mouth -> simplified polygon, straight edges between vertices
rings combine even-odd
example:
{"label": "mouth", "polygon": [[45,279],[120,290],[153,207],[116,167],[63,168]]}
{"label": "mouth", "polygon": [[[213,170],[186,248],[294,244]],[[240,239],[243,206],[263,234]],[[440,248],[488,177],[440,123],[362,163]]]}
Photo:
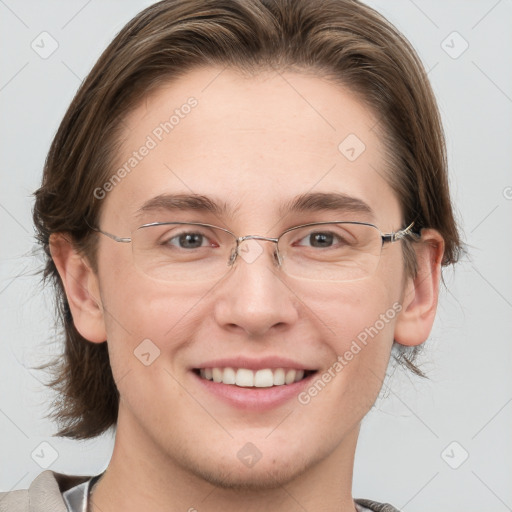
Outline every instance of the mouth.
{"label": "mouth", "polygon": [[252,389],[288,386],[306,379],[317,372],[317,370],[308,370],[289,368],[264,368],[256,370],[247,368],[221,367],[213,367],[209,368],[196,368],[192,371],[200,378],[207,381],[211,381],[215,383],[242,388],[252,388]]}
{"label": "mouth", "polygon": [[[246,412],[260,413],[273,410],[283,405],[292,403],[298,396],[312,381],[320,371],[319,367],[313,368],[306,366],[300,361],[285,357],[270,354],[259,358],[237,355],[203,362],[189,369],[201,393],[205,393],[207,397],[224,403],[234,410],[242,410]],[[302,360],[312,360],[312,356],[305,355]]]}

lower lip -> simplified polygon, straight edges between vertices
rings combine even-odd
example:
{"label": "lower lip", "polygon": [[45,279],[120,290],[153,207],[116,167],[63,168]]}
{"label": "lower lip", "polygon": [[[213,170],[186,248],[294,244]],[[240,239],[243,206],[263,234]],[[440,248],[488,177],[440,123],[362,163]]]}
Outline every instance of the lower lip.
{"label": "lower lip", "polygon": [[316,372],[298,382],[265,388],[241,387],[234,385],[228,385],[201,378],[199,375],[192,371],[192,374],[207,391],[215,395],[228,404],[239,409],[258,411],[265,411],[279,406],[298,396],[301,391],[309,385]]}

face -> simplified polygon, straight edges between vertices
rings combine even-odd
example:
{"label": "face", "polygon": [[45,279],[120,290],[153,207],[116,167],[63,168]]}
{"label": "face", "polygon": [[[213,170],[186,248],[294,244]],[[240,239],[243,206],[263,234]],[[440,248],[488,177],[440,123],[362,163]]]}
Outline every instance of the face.
{"label": "face", "polygon": [[[280,485],[319,465],[351,457],[360,422],[376,399],[387,365],[405,285],[401,243],[385,244],[376,272],[365,279],[347,282],[302,279],[284,274],[273,260],[274,243],[260,241],[261,253],[255,258],[240,258],[222,278],[167,283],[149,276],[134,264],[131,245],[99,236],[97,283],[113,371],[120,395],[118,434],[144,448],[148,461],[183,469],[219,485],[260,487]],[[149,96],[128,118],[116,170],[132,160],[128,171],[103,198],[100,229],[126,238],[141,224],[166,221],[201,222],[225,227],[240,237],[248,234],[275,237],[296,224],[339,220],[372,222],[385,233],[403,228],[398,200],[385,179],[386,159],[374,116],[349,91],[316,77],[293,73],[264,73],[248,79],[233,71],[208,68],[193,71]],[[229,379],[224,369],[272,370],[272,379],[282,379],[277,368],[307,370],[302,381],[258,389],[202,379],[200,370],[222,368],[222,378]],[[366,204],[370,209],[324,206],[290,210],[284,208],[300,195],[340,193]],[[170,194],[205,196],[225,209],[216,211],[165,206],[165,200],[152,208],[141,208],[154,198]],[[164,124],[175,113],[171,128]]]}

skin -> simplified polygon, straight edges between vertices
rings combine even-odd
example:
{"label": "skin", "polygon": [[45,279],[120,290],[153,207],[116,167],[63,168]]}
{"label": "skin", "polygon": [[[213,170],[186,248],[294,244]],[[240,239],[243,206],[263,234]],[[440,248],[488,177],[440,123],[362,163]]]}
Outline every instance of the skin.
{"label": "skin", "polygon": [[[377,398],[388,363],[393,340],[408,346],[425,342],[434,321],[444,241],[435,230],[424,230],[416,249],[419,265],[417,278],[405,276],[401,243],[385,244],[377,272],[363,280],[345,283],[303,281],[281,274],[272,261],[273,244],[262,242],[263,254],[250,264],[239,258],[234,268],[221,280],[177,285],[154,281],[134,267],[130,244],[120,244],[100,235],[97,275],[61,234],[51,236],[52,254],[64,283],[77,329],[94,344],[108,340],[112,369],[121,396],[114,452],[105,475],[98,483],[92,501],[92,511],[244,511],[355,510],[351,494],[354,456],[360,423]],[[118,160],[120,166],[159,124],[193,95],[199,104],[103,199],[100,228],[120,236],[128,236],[139,224],[135,212],[148,199],[164,192],[209,195],[237,209],[221,217],[197,212],[179,212],[180,218],[226,226],[238,235],[253,234],[276,236],[292,225],[336,218],[336,213],[327,211],[279,216],[277,208],[293,197],[309,192],[343,192],[367,202],[374,212],[373,222],[385,233],[403,228],[398,198],[385,180],[386,159],[374,116],[349,90],[307,74],[265,72],[249,78],[232,70],[196,69],[148,96],[126,119],[127,127]],[[188,369],[214,357],[279,355],[306,363],[323,374],[365,328],[372,325],[397,302],[403,309],[306,406],[294,399],[266,412],[243,411],[228,405],[202,389]],[[341,154],[337,145],[351,132],[365,142],[366,150],[352,163]],[[160,356],[149,366],[144,366],[132,352],[147,337],[160,349]],[[249,441],[263,454],[252,468],[241,463],[236,453]],[[351,220],[368,220],[367,215],[353,214]],[[143,222],[154,220],[156,215],[147,214]]]}

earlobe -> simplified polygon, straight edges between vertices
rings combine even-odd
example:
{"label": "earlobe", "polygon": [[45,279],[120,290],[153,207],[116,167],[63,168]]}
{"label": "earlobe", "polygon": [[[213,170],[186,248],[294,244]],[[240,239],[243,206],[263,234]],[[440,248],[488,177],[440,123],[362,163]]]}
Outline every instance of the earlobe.
{"label": "earlobe", "polygon": [[72,315],[74,324],[79,333],[90,342],[100,343],[106,341],[106,335],[103,311],[99,291],[98,278],[85,259],[75,248],[70,236],[64,233],[55,233],[50,236],[50,251],[65,289],[66,295]]}
{"label": "earlobe", "polygon": [[400,344],[410,346],[419,345],[427,340],[432,328],[436,313],[441,275],[441,267],[444,250],[444,241],[442,237],[435,229],[423,229],[420,241],[414,244],[417,261],[418,271],[416,277],[407,277],[402,302],[403,308],[398,317],[395,326],[394,340]]}

